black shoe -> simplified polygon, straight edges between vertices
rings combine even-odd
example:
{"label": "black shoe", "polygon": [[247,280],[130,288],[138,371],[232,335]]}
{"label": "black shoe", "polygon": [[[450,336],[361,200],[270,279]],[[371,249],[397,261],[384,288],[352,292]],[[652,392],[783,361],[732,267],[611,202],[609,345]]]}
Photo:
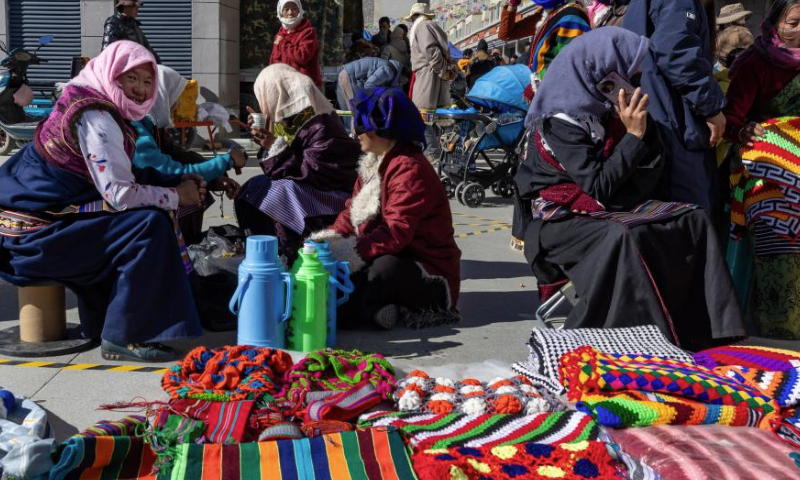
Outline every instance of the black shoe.
{"label": "black shoe", "polygon": [[373,323],[384,330],[392,330],[398,322],[401,316],[401,311],[399,306],[395,304],[391,304],[383,307],[376,312],[373,317]]}
{"label": "black shoe", "polygon": [[427,310],[423,311],[408,311],[403,318],[406,327],[412,329],[419,329],[440,326],[454,325],[461,321],[461,316],[459,312],[455,310],[440,310],[438,311]]}
{"label": "black shoe", "polygon": [[159,343],[134,343],[123,346],[103,340],[101,342],[101,354],[104,359],[117,361],[120,360],[130,360],[140,362],[156,362],[161,363],[174,361],[179,358],[178,352],[172,348]]}

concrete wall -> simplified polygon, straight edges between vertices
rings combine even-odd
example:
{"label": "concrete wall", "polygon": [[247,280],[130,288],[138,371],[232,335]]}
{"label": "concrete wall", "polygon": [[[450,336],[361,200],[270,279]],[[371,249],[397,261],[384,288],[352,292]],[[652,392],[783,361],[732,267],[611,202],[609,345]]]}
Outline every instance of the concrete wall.
{"label": "concrete wall", "polygon": [[239,96],[239,0],[193,0],[192,37],[192,58],[193,76],[200,84],[218,95],[218,102],[227,108],[238,105]]}
{"label": "concrete wall", "polygon": [[8,2],[5,0],[0,0],[0,41],[7,45],[9,44],[9,34],[8,11]]}
{"label": "concrete wall", "polygon": [[104,0],[81,0],[81,55],[88,57],[94,57],[100,53],[102,44],[103,28],[105,20],[114,13],[114,1]]}

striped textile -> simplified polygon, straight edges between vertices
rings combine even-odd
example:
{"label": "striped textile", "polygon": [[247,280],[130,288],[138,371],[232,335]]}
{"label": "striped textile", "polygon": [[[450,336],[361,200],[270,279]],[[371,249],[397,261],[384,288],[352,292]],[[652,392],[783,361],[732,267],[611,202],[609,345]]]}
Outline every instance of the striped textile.
{"label": "striped textile", "polygon": [[156,459],[155,453],[140,437],[110,436],[84,437],[73,436],[63,446],[59,461],[50,473],[49,480],[155,480],[157,476],[149,474]]}
{"label": "striped textile", "polygon": [[648,465],[658,474],[669,480],[786,480],[800,478],[800,469],[789,455],[794,452],[790,447],[779,442],[766,431],[748,428],[729,428],[718,426],[698,426],[690,428],[671,426],[658,426],[646,428],[617,430],[607,432],[610,438],[622,451]]}
{"label": "striped textile", "polygon": [[157,416],[153,426],[157,429],[162,428],[167,425],[169,418],[177,414],[195,420],[201,421],[206,425],[204,437],[205,441],[213,443],[245,442],[249,427],[249,419],[255,408],[255,401],[245,400],[225,402],[188,399],[173,399],[166,408],[162,409]]}
{"label": "striped textile", "polygon": [[345,202],[350,198],[352,192],[332,191],[322,191],[305,184],[286,179],[271,180],[263,175],[250,180],[242,196],[246,201],[274,220],[299,234],[304,234],[306,218],[321,216],[336,215],[344,209]]}
{"label": "striped textile", "polygon": [[693,356],[698,365],[711,369],[724,366],[741,366],[749,368],[773,371],[787,371],[800,367],[800,352],[776,348],[755,346],[732,345],[730,346],[717,347],[697,352]]}
{"label": "striped textile", "polygon": [[407,480],[416,480],[408,454],[399,433],[395,430],[369,429],[296,440],[282,440],[270,442],[234,444],[229,445],[209,444],[202,445],[186,444],[180,446],[170,478],[174,480]]}
{"label": "striped textile", "polygon": [[763,411],[740,405],[733,406],[719,405],[712,405],[667,394],[632,391],[626,392],[604,392],[587,395],[580,401],[576,403],[577,410],[593,417],[600,426],[614,428],[645,427],[656,425],[681,425],[685,426],[704,425],[716,425],[750,427],[759,427],[765,417]]}
{"label": "striped textile", "polygon": [[754,239],[754,248],[758,257],[764,257],[773,255],[790,254],[800,254],[800,242],[795,242],[787,238],[775,236],[774,230],[763,222],[755,222],[751,231]]}
{"label": "striped textile", "polygon": [[104,420],[96,423],[75,436],[82,437],[111,436],[141,436],[147,426],[147,419],[139,415],[131,415],[115,421],[108,421]]}
{"label": "striped textile", "polygon": [[[699,207],[695,205],[676,202],[663,202],[656,200],[649,200],[639,205],[629,212],[612,212],[604,211],[589,213],[587,217],[603,220],[607,220],[624,225],[630,229],[637,226],[671,219],[682,215]],[[534,217],[547,221],[557,220],[572,214],[569,207],[539,198],[532,203],[532,212]]]}
{"label": "striped textile", "polygon": [[568,411],[526,415],[486,414],[480,415],[419,413],[411,412],[376,412],[362,416],[358,426],[397,427],[415,448],[428,449],[449,448],[462,446],[475,448],[487,446],[510,445],[529,442],[551,444],[568,443],[597,439],[598,429],[596,422],[589,416],[580,412]]}
{"label": "striped textile", "polygon": [[50,225],[51,221],[39,218],[20,212],[0,209],[0,236],[17,237],[32,233]]}
{"label": "striped textile", "polygon": [[345,391],[309,403],[306,409],[305,418],[307,422],[328,420],[349,421],[356,420],[362,413],[375,407],[383,401],[382,396],[369,381],[365,381],[360,384]]}

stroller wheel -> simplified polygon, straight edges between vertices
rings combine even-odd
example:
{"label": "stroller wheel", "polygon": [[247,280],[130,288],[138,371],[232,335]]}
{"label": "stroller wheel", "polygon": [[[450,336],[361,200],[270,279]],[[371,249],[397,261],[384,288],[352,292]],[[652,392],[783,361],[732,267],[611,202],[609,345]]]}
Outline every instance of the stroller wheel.
{"label": "stroller wheel", "polygon": [[485,191],[483,186],[477,183],[468,183],[463,189],[461,193],[461,203],[471,208],[476,208],[482,203],[485,197]]}
{"label": "stroller wheel", "polygon": [[445,189],[448,199],[452,199],[456,197],[455,192],[456,186],[452,180],[448,177],[441,177],[441,181]]}
{"label": "stroller wheel", "polygon": [[457,200],[463,205],[467,205],[464,202],[462,194],[467,184],[466,182],[462,181],[457,184],[454,191],[454,195]]}
{"label": "stroller wheel", "polygon": [[510,198],[514,196],[514,180],[509,176],[505,176],[497,182],[497,189],[496,194],[504,198]]}
{"label": "stroller wheel", "polygon": [[500,195],[500,193],[498,189],[498,187],[501,181],[496,181],[491,184],[491,191],[496,195]]}

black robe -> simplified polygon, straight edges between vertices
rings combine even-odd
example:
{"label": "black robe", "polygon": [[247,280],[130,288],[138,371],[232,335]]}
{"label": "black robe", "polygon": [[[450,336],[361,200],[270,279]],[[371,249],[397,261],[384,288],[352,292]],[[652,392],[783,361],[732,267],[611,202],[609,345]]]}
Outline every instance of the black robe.
{"label": "black robe", "polygon": [[[713,344],[718,339],[744,336],[744,327],[730,276],[720,251],[717,236],[705,210],[697,209],[674,218],[658,220],[630,227],[611,220],[572,214],[548,222],[529,216],[524,232],[526,256],[540,284],[554,283],[565,276],[574,283],[579,302],[567,318],[566,328],[623,327],[646,324],[656,324],[669,339],[685,348],[696,349]],[[530,204],[545,187],[566,183],[575,183],[610,211],[626,211],[651,197],[661,173],[663,147],[652,122],[648,122],[648,132],[643,141],[630,134],[624,135],[607,159],[601,158],[602,144],[593,142],[589,133],[579,126],[557,118],[548,118],[540,126],[543,137],[563,171],[547,163],[534,144],[532,136],[526,161],[520,165],[516,178],[520,203],[530,211]]]}

